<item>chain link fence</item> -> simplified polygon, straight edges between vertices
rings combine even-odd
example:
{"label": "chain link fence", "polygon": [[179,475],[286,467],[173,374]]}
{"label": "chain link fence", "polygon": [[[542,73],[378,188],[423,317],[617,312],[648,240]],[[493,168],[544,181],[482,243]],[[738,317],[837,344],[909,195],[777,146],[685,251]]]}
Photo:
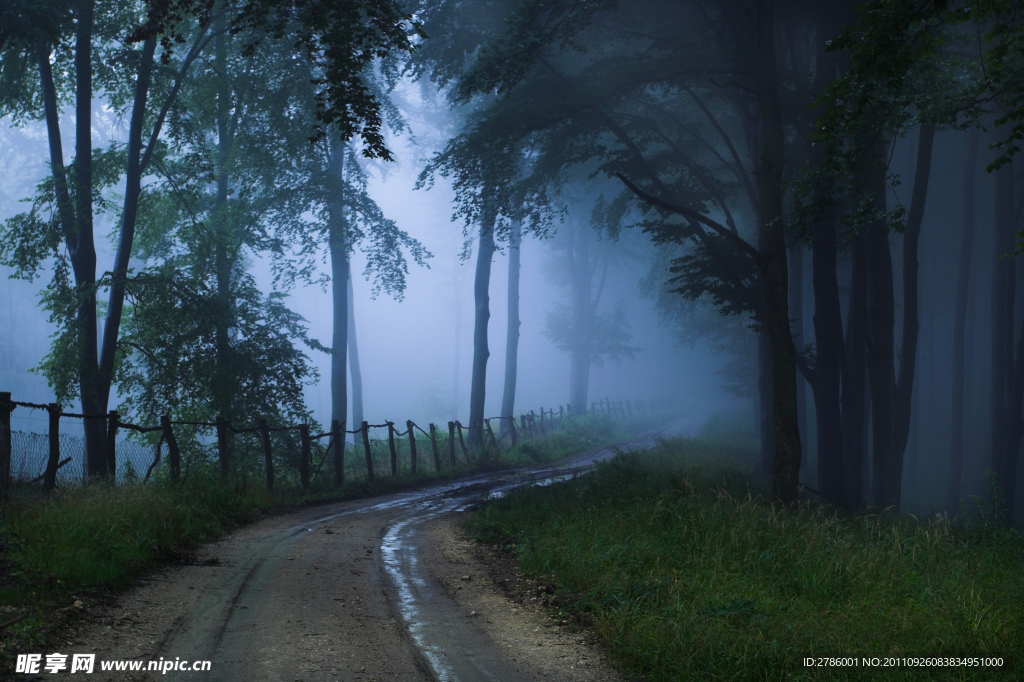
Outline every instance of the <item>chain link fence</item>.
{"label": "chain link fence", "polygon": [[[19,431],[11,431],[11,480],[21,482],[29,482],[41,480],[47,466],[49,455],[49,436],[45,434]],[[143,477],[154,460],[155,446],[124,439],[117,442],[118,482],[124,482]],[[63,433],[59,437],[61,462],[68,461],[57,470],[57,483],[62,486],[82,482],[85,477],[84,459],[85,455],[84,438]]]}

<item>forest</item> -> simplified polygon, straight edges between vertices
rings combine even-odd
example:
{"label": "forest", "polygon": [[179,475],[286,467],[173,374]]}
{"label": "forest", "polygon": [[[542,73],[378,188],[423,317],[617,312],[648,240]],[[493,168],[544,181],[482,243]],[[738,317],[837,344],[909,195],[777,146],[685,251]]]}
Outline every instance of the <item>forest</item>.
{"label": "forest", "polygon": [[[474,466],[530,437],[561,452],[568,433],[596,447],[614,440],[607,418],[637,427],[675,419],[677,436],[716,429],[746,443],[744,465],[765,492],[769,526],[813,503],[841,515],[896,513],[998,529],[1018,563],[1024,403],[1024,177],[1018,157],[1024,135],[1024,5],[1018,0],[642,0],[117,0],[0,0],[0,409],[0,496],[16,500],[35,482],[52,491],[60,468],[89,483],[149,479],[165,447],[172,463],[155,478],[179,484],[179,454],[196,473],[209,463],[243,495],[265,474],[268,495],[277,481],[309,491],[311,474],[344,484],[346,441],[374,483],[370,429],[386,429],[392,478],[421,459],[435,475],[459,459]],[[761,601],[725,597],[700,611],[706,619],[752,616]],[[478,533],[522,539],[528,532],[494,510],[479,517]],[[128,441],[157,451],[139,470],[116,453]],[[57,430],[79,442],[80,454],[63,461]],[[23,536],[0,523],[0,577],[7,574],[4,539]],[[635,663],[640,673],[672,677],[660,663]],[[25,454],[35,435],[50,459]],[[241,468],[228,467],[228,429]]]}
{"label": "forest", "polygon": [[[592,366],[630,358],[639,347],[627,310],[653,300],[669,333],[713,356],[733,394],[754,400],[763,470],[780,501],[794,501],[801,482],[836,504],[957,511],[960,499],[996,484],[1008,519],[1014,511],[1024,419],[1024,330],[1015,256],[1024,194],[1013,161],[1021,138],[1018,6],[1012,2],[805,3],[801,2],[653,3],[642,10],[612,2],[379,3],[77,2],[5,2],[0,22],[0,109],[5,117],[2,258],[9,277],[34,282],[39,312],[6,315],[4,383],[16,391],[19,374],[38,372],[60,404],[78,401],[85,415],[117,409],[142,421],[260,414],[274,423],[309,415],[305,386],[330,383],[330,419],[356,424],[363,420],[355,343],[351,278],[384,296],[403,297],[411,268],[472,259],[472,331],[468,429],[471,444],[481,444],[489,352],[488,319],[507,315],[500,416],[514,414],[520,319],[520,243],[536,238],[547,249],[558,297],[538,331],[562,352],[570,387],[547,399],[585,412]],[[396,161],[395,148],[405,152],[422,191],[440,182],[452,217],[442,255],[388,215],[401,198],[370,190]],[[329,293],[330,336],[316,340],[295,304],[315,285]],[[86,472],[105,474],[103,424],[85,419]],[[507,256],[507,307],[490,295],[492,261]],[[21,328],[41,319],[48,350]],[[616,261],[629,260],[634,283],[616,281]],[[17,337],[32,338],[30,352],[17,349]]]}

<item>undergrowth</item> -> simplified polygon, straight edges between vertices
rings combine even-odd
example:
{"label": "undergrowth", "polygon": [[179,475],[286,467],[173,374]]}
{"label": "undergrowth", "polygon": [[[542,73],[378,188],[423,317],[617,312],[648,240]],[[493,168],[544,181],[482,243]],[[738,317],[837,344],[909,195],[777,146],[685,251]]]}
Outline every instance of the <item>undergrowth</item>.
{"label": "undergrowth", "polygon": [[[554,604],[594,627],[624,670],[649,680],[883,679],[1018,679],[1024,667],[1024,545],[1018,532],[991,525],[957,526],[944,517],[925,519],[872,514],[849,516],[810,501],[788,512],[769,503],[766,492],[750,481],[745,462],[719,441],[664,440],[653,451],[627,453],[574,480],[542,488],[522,489],[487,504],[469,525],[480,539],[513,545],[524,570],[560,586]],[[1002,657],[1003,668],[900,667],[897,671],[863,666],[862,657],[945,656]],[[856,656],[857,667],[808,668],[804,658]]]}

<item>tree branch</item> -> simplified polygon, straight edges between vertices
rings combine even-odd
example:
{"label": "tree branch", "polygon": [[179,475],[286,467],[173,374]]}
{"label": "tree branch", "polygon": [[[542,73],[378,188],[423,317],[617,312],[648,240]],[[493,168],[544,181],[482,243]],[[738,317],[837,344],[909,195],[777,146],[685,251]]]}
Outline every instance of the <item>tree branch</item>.
{"label": "tree branch", "polygon": [[753,208],[758,205],[756,191],[738,153],[731,139],[705,104],[688,86],[686,91],[701,110],[726,145],[734,162],[733,171],[737,178],[743,185]]}
{"label": "tree branch", "polygon": [[751,257],[759,266],[763,266],[763,257],[753,246],[724,226],[717,222],[688,207],[674,204],[654,196],[642,190],[620,173],[615,174],[637,197],[654,206],[683,216],[689,220],[699,223],[709,228],[723,238],[732,243],[739,249]]}

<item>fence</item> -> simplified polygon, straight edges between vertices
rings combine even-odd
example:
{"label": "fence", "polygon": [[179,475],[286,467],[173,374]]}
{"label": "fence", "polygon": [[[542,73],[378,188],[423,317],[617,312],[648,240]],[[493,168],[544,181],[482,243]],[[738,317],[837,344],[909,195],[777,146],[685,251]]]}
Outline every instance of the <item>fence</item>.
{"label": "fence", "polygon": [[[159,425],[144,426],[123,422],[115,409],[104,415],[87,415],[64,412],[58,403],[36,404],[11,400],[11,394],[0,392],[0,500],[5,496],[12,479],[32,483],[41,482],[46,490],[75,481],[75,469],[87,480],[84,441],[60,432],[61,418],[105,420],[107,440],[105,467],[115,481],[140,479],[145,483],[164,461],[163,448],[167,449],[166,470],[160,473],[175,483],[183,479],[191,465],[216,461],[222,478],[234,473],[259,475],[272,492],[276,481],[285,479],[309,490],[312,482],[328,477],[335,486],[360,476],[371,483],[382,471],[394,476],[417,473],[426,458],[435,473],[472,460],[461,421],[448,421],[446,432],[431,422],[426,430],[409,419],[402,431],[391,421],[373,425],[365,421],[355,430],[345,430],[345,423],[334,421],[327,432],[312,433],[310,424],[271,427],[265,419],[259,419],[254,426],[240,427],[220,416],[213,422],[175,420],[163,415]],[[573,410],[567,405],[514,416],[486,418],[481,425],[477,458],[515,446],[520,439],[544,436],[563,425]],[[46,411],[50,428],[46,435],[11,432],[10,415],[17,408]],[[592,412],[623,419],[650,410],[649,401],[613,402],[605,399],[592,404]],[[155,442],[149,445],[117,437],[120,431],[134,432]],[[357,434],[356,454],[346,461],[346,434]],[[371,438],[371,430],[387,429],[385,437]],[[497,435],[491,422],[499,422]],[[329,455],[332,461],[324,471]]]}

